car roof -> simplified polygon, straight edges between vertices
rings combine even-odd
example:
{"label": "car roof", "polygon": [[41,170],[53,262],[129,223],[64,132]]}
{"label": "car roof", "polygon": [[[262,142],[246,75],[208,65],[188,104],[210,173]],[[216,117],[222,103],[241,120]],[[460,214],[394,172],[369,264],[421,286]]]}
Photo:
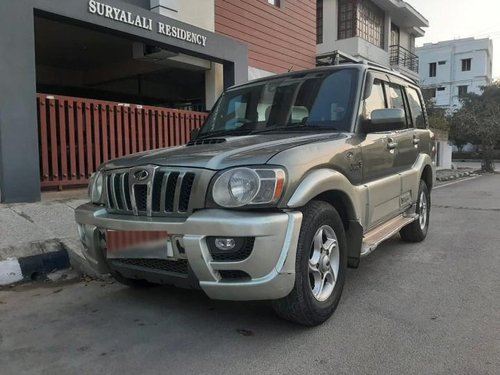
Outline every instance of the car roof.
{"label": "car roof", "polygon": [[391,75],[399,78],[413,85],[418,86],[414,80],[404,75],[399,72],[376,64],[372,65],[369,63],[343,63],[336,65],[320,66],[315,68],[278,74],[256,79],[248,82],[230,87],[229,90],[245,86],[249,84],[253,84],[266,81],[290,77],[290,78],[311,73],[327,71],[331,71],[349,69],[355,69],[361,71],[371,70]]}

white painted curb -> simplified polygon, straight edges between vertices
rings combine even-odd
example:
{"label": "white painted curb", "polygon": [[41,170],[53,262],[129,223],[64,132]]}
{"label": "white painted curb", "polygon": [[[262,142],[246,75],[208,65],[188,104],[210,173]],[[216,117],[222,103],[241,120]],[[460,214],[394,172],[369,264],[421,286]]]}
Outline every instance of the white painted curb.
{"label": "white painted curb", "polygon": [[18,259],[14,258],[10,258],[0,262],[0,285],[7,285],[15,283],[24,279],[23,274]]}

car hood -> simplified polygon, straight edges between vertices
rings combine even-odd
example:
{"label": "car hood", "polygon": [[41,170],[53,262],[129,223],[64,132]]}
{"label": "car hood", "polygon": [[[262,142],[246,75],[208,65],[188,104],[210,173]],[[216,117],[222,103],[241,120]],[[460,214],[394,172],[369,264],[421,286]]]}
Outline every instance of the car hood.
{"label": "car hood", "polygon": [[[261,165],[280,152],[304,144],[348,137],[343,133],[323,133],[317,134],[289,134],[270,134],[230,137],[218,138],[210,138],[211,144],[203,144],[185,145],[160,149],[134,154],[107,162],[101,167],[105,169],[124,168],[141,165],[175,166],[182,167],[203,168],[215,170],[219,170],[239,165]],[[210,141],[206,138],[205,142]]]}

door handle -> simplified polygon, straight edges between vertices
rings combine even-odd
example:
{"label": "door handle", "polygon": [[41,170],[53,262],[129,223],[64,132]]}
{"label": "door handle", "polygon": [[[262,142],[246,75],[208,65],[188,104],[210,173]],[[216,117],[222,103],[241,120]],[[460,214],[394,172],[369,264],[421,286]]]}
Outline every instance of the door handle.
{"label": "door handle", "polygon": [[397,141],[396,143],[392,138],[387,138],[387,146],[386,146],[388,150],[395,150],[398,145]]}

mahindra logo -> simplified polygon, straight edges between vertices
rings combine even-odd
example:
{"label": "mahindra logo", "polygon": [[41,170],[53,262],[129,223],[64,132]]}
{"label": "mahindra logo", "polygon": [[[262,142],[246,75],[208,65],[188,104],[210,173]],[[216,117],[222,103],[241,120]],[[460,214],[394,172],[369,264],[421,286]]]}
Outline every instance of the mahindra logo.
{"label": "mahindra logo", "polygon": [[134,173],[134,177],[136,181],[144,181],[148,179],[150,174],[147,170],[139,170]]}

